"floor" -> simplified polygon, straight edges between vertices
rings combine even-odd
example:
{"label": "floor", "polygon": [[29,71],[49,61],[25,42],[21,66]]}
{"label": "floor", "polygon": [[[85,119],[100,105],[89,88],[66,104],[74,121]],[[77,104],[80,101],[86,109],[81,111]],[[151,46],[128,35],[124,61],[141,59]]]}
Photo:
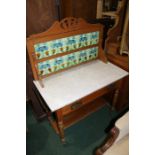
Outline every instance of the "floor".
{"label": "floor", "polygon": [[[46,119],[42,121],[37,121],[32,110],[31,106],[28,103],[26,112],[27,114],[27,121],[26,119],[28,131],[26,134],[26,147],[27,155],[93,155],[94,151],[104,140],[107,134],[105,130],[106,130],[110,123],[111,125],[123,112],[124,114],[124,110],[120,112],[112,111],[111,111],[109,106],[108,105],[103,108],[92,114],[86,118],[80,121],[76,124],[70,127],[65,130],[66,144],[62,144],[59,138],[59,137],[51,127]],[[127,110],[126,108],[125,111]]]}

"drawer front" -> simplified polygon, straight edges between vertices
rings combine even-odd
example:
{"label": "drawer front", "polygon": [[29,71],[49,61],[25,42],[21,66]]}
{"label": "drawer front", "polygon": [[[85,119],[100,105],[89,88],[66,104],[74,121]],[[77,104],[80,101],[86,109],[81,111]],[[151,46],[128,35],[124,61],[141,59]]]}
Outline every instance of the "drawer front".
{"label": "drawer front", "polygon": [[65,115],[69,113],[78,109],[84,105],[82,101],[83,100],[80,100],[70,105],[66,106],[63,108],[62,107],[62,111],[63,115]]}

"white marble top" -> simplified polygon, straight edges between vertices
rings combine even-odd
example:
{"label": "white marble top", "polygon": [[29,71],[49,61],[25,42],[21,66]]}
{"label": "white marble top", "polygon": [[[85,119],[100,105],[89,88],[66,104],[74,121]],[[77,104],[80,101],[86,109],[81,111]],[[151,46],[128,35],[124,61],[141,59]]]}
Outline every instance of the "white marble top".
{"label": "white marble top", "polygon": [[77,66],[70,69],[50,76],[50,77],[43,79],[44,88],[41,87],[38,81],[34,81],[34,83],[42,96],[49,107],[51,111],[55,111],[78,100],[114,82],[128,75],[128,72],[127,72],[122,69],[111,63],[103,63],[103,62],[99,60],[95,60],[88,63]]}

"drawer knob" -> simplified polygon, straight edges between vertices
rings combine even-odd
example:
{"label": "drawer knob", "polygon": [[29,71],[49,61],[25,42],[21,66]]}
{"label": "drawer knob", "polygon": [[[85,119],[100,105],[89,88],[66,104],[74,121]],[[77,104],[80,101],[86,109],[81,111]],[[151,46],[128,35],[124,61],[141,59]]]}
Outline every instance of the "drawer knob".
{"label": "drawer knob", "polygon": [[71,109],[74,110],[75,110],[81,107],[82,105],[82,103],[81,102],[78,102],[74,103],[72,106],[71,104]]}

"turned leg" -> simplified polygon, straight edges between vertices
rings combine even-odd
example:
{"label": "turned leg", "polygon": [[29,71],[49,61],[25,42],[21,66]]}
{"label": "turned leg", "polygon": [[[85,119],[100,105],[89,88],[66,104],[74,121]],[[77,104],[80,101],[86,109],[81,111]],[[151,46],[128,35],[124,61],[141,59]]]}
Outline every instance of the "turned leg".
{"label": "turned leg", "polygon": [[112,104],[112,111],[114,109],[118,99],[119,93],[120,90],[118,89],[116,89],[114,93]]}
{"label": "turned leg", "polygon": [[56,111],[57,120],[59,131],[59,133],[62,143],[65,143],[64,130],[63,116],[62,113],[61,109]]}
{"label": "turned leg", "polygon": [[112,103],[112,110],[114,110],[116,106],[116,105],[118,102],[119,94],[122,86],[123,80],[123,79],[119,81],[117,87],[114,92]]}
{"label": "turned leg", "polygon": [[62,143],[65,143],[64,130],[63,122],[58,122],[59,132],[60,132],[60,136]]}

